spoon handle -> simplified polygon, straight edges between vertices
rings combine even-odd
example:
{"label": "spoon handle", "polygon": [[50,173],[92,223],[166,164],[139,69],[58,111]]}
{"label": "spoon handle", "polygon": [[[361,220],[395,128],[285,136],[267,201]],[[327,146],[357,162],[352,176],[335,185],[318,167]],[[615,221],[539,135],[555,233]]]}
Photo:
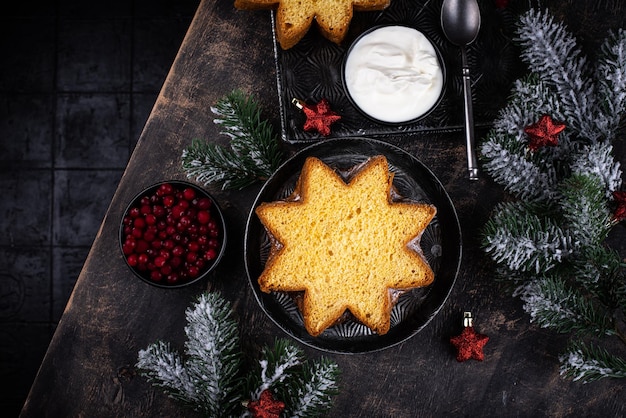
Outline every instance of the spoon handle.
{"label": "spoon handle", "polygon": [[467,61],[466,47],[461,47],[462,61],[462,76],[463,82],[464,104],[465,128],[466,144],[467,160],[469,176],[469,180],[478,180],[478,165],[475,150],[474,127],[473,111],[470,74],[469,67]]}

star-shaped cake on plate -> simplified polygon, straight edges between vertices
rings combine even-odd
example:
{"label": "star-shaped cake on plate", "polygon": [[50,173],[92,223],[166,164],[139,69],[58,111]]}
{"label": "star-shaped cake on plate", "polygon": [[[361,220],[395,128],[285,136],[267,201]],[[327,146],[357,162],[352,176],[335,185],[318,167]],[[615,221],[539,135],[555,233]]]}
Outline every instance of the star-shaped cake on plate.
{"label": "star-shaped cake on plate", "polygon": [[390,0],[235,0],[234,5],[239,10],[276,9],[276,36],[282,49],[286,50],[297,44],[305,35],[315,21],[324,37],[335,43],[340,43],[345,37],[353,15],[353,11],[371,11],[382,10],[390,4]]}
{"label": "star-shaped cake on plate", "polygon": [[418,250],[420,237],[436,213],[436,208],[431,204],[392,200],[393,176],[383,155],[370,158],[357,168],[347,184],[332,168],[313,156],[306,159],[293,194],[286,200],[260,203],[255,212],[265,227],[272,242],[272,249],[258,283],[262,291],[304,292],[302,311],[305,328],[311,335],[316,336],[335,323],[347,310],[359,321],[380,335],[387,333],[390,327],[390,317],[393,306],[392,289],[407,290],[432,284],[434,273]]}

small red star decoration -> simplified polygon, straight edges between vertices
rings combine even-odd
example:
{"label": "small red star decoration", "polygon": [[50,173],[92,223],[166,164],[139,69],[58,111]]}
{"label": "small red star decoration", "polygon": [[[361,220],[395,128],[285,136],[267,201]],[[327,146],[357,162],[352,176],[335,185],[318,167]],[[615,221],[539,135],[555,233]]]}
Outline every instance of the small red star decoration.
{"label": "small red star decoration", "polygon": [[279,418],[281,413],[285,408],[285,404],[281,401],[274,399],[274,398],[270,390],[267,389],[262,392],[258,401],[250,401],[247,406],[248,410],[252,413],[253,417],[258,418]]}
{"label": "small red star decoration", "polygon": [[341,119],[341,116],[331,110],[328,100],[324,98],[314,105],[309,105],[297,99],[293,99],[292,102],[305,113],[306,119],[303,128],[307,132],[312,131],[316,131],[324,136],[328,136],[331,131],[331,125]]}
{"label": "small red star decoration", "polygon": [[566,125],[555,122],[549,115],[543,115],[539,121],[526,127],[524,131],[530,138],[528,146],[531,151],[536,151],[540,148],[546,146],[556,146],[558,143],[558,136],[566,127]]}
{"label": "small red star decoration", "polygon": [[626,218],[626,192],[620,191],[613,191],[612,195],[617,206],[613,214],[613,220],[616,222],[620,222]]}
{"label": "small red star decoration", "polygon": [[473,326],[466,326],[460,335],[450,339],[451,342],[458,350],[456,358],[458,362],[463,362],[472,358],[479,361],[483,361],[484,359],[483,347],[484,347],[490,338],[486,335],[480,334],[475,331]]}

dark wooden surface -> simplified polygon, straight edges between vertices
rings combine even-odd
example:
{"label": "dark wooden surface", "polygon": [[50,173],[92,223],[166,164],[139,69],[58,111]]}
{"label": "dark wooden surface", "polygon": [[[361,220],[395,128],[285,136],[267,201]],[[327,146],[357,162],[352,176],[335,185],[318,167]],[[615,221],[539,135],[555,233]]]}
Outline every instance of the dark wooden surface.
{"label": "dark wooden surface", "polygon": [[[163,290],[134,279],[124,262],[117,243],[118,226],[125,206],[138,190],[165,179],[184,179],[179,156],[193,137],[223,142],[208,107],[236,87],[256,95],[278,130],[278,109],[269,12],[236,12],[231,0],[208,0],[202,2],[108,210],[22,412],[23,417],[89,417],[194,416],[133,372],[138,351],[159,340],[167,340],[181,351],[184,340],[184,312],[199,293],[209,288],[223,293],[233,303],[247,349],[253,350],[284,335],[261,311],[248,285],[243,264],[243,239],[246,219],[259,185],[240,192],[223,192],[215,188],[206,188],[220,200],[227,219],[229,239],[226,255],[211,280],[178,290]],[[389,140],[411,152],[432,169],[449,193],[457,209],[463,232],[463,257],[461,271],[451,295],[435,319],[418,335],[395,347],[374,353],[353,355],[330,355],[342,369],[341,389],[329,416],[339,417],[498,416],[626,416],[626,391],[623,382],[608,379],[587,385],[562,379],[559,375],[557,355],[565,349],[566,338],[530,324],[521,304],[493,282],[492,266],[479,248],[480,230],[495,204],[504,198],[501,188],[485,177],[471,184],[467,178],[462,134],[449,134],[424,138],[402,138]],[[457,362],[449,338],[461,331],[463,311],[472,311],[477,329],[491,337],[485,350],[485,361]],[[575,2],[555,2],[555,13],[572,24],[591,49],[594,45],[593,31],[603,37],[606,26],[622,22],[617,19],[596,21],[598,10],[616,8],[614,1],[598,6],[575,6],[585,11],[584,19],[568,17]],[[622,164],[626,164],[623,142],[616,145]],[[303,346],[311,358],[327,354]]]}

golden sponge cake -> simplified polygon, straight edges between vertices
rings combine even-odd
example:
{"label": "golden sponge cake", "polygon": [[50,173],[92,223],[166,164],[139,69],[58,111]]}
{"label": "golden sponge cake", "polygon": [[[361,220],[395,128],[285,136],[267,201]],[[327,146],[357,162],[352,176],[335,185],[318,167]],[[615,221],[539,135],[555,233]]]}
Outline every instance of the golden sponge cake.
{"label": "golden sponge cake", "polygon": [[393,289],[405,290],[428,285],[434,280],[434,273],[420,254],[415,251],[415,243],[435,215],[436,207],[425,203],[391,201],[393,174],[389,171],[386,158],[382,155],[370,158],[360,167],[347,183],[331,168],[315,157],[307,157],[292,196],[286,200],[261,203],[255,211],[274,244],[258,282],[261,290],[268,293],[274,291],[293,292],[304,291],[302,310],[305,328],[311,335],[316,336],[335,323],[347,310],[359,321],[380,335],[387,333],[390,327],[390,316],[393,305],[391,293]]}
{"label": "golden sponge cake", "polygon": [[239,10],[276,9],[276,35],[282,49],[289,49],[298,43],[311,27],[315,19],[322,35],[333,42],[339,43],[344,39],[353,15],[353,10],[360,11],[370,11],[381,10],[389,6],[390,0],[235,0],[234,5]]}

